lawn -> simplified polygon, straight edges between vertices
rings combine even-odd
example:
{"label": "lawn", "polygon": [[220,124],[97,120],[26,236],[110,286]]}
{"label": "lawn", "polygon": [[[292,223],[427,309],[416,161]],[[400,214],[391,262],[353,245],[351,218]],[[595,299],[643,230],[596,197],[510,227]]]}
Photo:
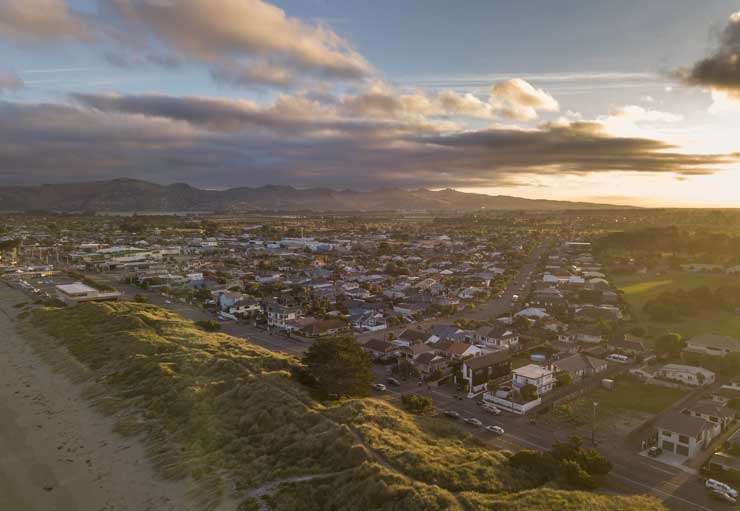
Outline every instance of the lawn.
{"label": "lawn", "polygon": [[630,306],[636,320],[646,327],[649,335],[655,336],[667,331],[675,331],[680,333],[685,337],[706,333],[716,333],[740,338],[740,315],[730,312],[719,311],[702,313],[692,318],[673,322],[661,322],[651,321],[643,311],[643,307],[646,302],[663,292],[679,289],[691,289],[703,286],[713,289],[723,285],[730,286],[740,286],[740,276],[709,273],[671,272],[655,276],[641,277],[614,278],[614,283],[624,294],[624,298]]}
{"label": "lawn", "polygon": [[590,423],[593,415],[593,402],[598,403],[597,414],[597,422],[608,424],[622,418],[634,418],[637,423],[667,408],[686,394],[685,390],[645,384],[629,376],[620,376],[615,381],[615,390],[610,390],[599,388],[556,408],[554,413],[576,424],[583,424]]}

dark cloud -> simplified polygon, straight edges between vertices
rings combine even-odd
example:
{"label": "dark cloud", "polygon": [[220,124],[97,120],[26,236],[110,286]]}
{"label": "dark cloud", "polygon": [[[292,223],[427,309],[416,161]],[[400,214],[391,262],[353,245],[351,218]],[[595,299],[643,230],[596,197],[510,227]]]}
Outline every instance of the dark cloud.
{"label": "dark cloud", "polygon": [[185,181],[208,186],[255,185],[272,183],[305,186],[357,187],[396,186],[482,186],[509,183],[524,174],[552,174],[620,171],[672,173],[678,175],[713,172],[715,166],[735,161],[738,155],[695,155],[679,153],[670,145],[656,140],[610,136],[596,123],[552,124],[531,130],[497,129],[452,132],[433,123],[389,122],[340,116],[335,110],[306,98],[287,96],[266,108],[247,101],[159,96],[76,95],[79,105],[0,103],[0,182],[45,182],[116,177],[137,177],[163,182]]}
{"label": "dark cloud", "polygon": [[719,45],[713,54],[695,63],[691,68],[678,70],[676,74],[688,84],[694,86],[706,87],[727,92],[731,95],[740,98],[740,11],[730,17],[720,36]]}

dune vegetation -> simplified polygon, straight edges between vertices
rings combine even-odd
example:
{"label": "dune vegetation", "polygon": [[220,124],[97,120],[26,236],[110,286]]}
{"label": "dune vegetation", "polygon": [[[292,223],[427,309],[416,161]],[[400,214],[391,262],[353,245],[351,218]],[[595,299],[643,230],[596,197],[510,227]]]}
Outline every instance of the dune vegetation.
{"label": "dune vegetation", "polygon": [[206,332],[176,314],[148,304],[128,302],[88,303],[71,308],[39,308],[26,317],[28,331],[44,332],[46,340],[63,345],[71,356],[85,366],[99,391],[90,396],[117,419],[118,432],[144,436],[152,460],[162,477],[192,479],[201,509],[214,509],[224,497],[236,498],[242,509],[312,510],[559,509],[587,510],[664,510],[660,502],[650,497],[621,497],[553,488],[536,488],[535,483],[510,468],[508,452],[493,450],[439,418],[409,414],[381,400],[367,398],[320,402],[294,377],[300,362],[222,333]]}

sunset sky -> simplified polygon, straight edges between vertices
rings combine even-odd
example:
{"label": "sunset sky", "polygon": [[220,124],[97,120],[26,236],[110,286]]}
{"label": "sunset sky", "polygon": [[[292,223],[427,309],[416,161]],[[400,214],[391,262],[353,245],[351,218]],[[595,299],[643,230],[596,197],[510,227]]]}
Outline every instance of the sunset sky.
{"label": "sunset sky", "polygon": [[740,1],[719,0],[631,0],[411,1],[298,0],[271,2],[252,0],[0,0],[0,184],[33,184],[133,177],[163,183],[184,182],[210,188],[271,184],[366,189],[383,187],[442,188],[529,197],[662,206],[740,206]]}

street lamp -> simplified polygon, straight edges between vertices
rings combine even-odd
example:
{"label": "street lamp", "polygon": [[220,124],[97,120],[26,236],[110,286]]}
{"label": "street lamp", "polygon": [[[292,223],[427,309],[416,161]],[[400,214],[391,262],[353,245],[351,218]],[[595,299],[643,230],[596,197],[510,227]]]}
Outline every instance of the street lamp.
{"label": "street lamp", "polygon": [[593,403],[593,415],[592,420],[591,437],[592,445],[596,446],[595,434],[597,411],[599,403],[595,401]]}

